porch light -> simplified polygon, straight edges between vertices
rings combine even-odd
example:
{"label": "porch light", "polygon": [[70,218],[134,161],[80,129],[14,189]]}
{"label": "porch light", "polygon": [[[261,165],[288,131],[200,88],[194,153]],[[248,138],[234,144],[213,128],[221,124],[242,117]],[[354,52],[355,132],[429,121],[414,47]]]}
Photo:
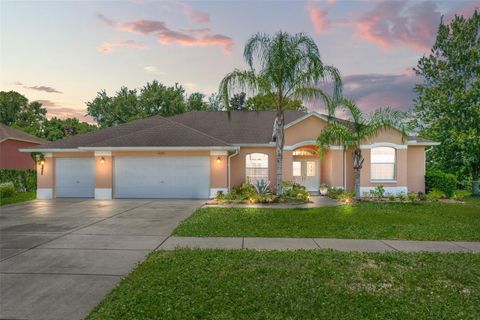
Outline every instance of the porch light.
{"label": "porch light", "polygon": [[44,166],[45,162],[45,160],[40,160],[40,165],[43,166]]}
{"label": "porch light", "polygon": [[219,157],[217,157],[216,162],[219,163],[221,162],[221,158]]}
{"label": "porch light", "polygon": [[103,157],[101,157],[100,162],[100,163],[104,164],[102,163],[105,163],[105,158]]}

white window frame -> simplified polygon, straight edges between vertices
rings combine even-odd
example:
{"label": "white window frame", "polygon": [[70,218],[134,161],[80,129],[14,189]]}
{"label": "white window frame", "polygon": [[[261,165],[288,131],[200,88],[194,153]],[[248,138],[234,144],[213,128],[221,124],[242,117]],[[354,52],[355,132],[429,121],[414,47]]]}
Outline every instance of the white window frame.
{"label": "white window frame", "polygon": [[[391,146],[381,145],[383,146],[378,146],[370,148],[370,178],[371,182],[379,182],[394,183],[398,180],[396,180],[397,174],[397,149]],[[382,178],[376,179],[372,177],[372,173],[373,171],[372,169],[373,165],[379,165],[377,164],[389,165],[393,165],[393,177],[391,178]],[[377,149],[379,148],[385,148],[393,150],[393,154],[394,158],[393,162],[374,162],[373,159],[373,150]]]}
{"label": "white window frame", "polygon": [[[269,158],[268,154],[262,153],[251,153],[246,155],[245,156],[245,182],[254,184],[258,181],[264,180],[265,181],[269,181]],[[257,156],[265,157],[262,159],[260,159],[258,165],[253,165],[248,161],[259,161],[257,160],[251,160],[252,155]],[[258,172],[253,174],[248,171],[262,171],[264,174]]]}

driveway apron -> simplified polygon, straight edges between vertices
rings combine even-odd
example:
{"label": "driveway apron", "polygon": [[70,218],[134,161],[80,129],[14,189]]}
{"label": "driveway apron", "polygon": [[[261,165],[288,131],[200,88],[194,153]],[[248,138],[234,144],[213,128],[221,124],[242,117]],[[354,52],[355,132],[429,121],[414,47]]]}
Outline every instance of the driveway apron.
{"label": "driveway apron", "polygon": [[102,201],[79,199],[64,199],[44,201],[37,200],[12,206],[2,207],[0,213],[0,319],[83,319],[117,283],[153,250],[161,245],[179,223],[195,211],[203,202],[199,200],[116,200]]}

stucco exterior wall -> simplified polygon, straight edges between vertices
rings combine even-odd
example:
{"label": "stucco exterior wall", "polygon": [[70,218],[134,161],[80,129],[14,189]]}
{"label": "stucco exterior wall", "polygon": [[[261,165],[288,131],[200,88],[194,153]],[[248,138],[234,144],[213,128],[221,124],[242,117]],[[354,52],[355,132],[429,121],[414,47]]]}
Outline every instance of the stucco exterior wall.
{"label": "stucco exterior wall", "polygon": [[[110,156],[95,156],[95,161],[96,179],[95,188],[106,188],[113,189],[113,158]],[[105,159],[103,163],[101,162],[102,158]]]}
{"label": "stucco exterior wall", "polygon": [[325,121],[315,116],[310,116],[310,117],[290,127],[285,130],[285,145],[290,146],[303,141],[315,141],[320,133],[326,125]]}
{"label": "stucco exterior wall", "polygon": [[407,143],[407,139],[406,138],[402,140],[402,134],[398,130],[390,128],[386,129],[384,129],[379,131],[377,135],[368,139],[367,139],[360,144],[365,145],[375,143],[384,142],[402,145]]}
{"label": "stucco exterior wall", "polygon": [[408,191],[416,193],[421,192],[425,193],[425,147],[421,146],[415,146],[413,147],[409,146],[407,150],[407,181]]}
{"label": "stucco exterior wall", "polygon": [[263,153],[268,155],[269,171],[269,179],[271,182],[271,186],[275,186],[276,182],[276,176],[275,147],[246,147],[245,148],[241,148],[238,155],[231,158],[231,174],[230,172],[231,180],[231,187],[238,186],[245,182],[245,158],[247,154],[254,153]]}
{"label": "stucco exterior wall", "polygon": [[[228,184],[227,161],[227,156],[214,156],[216,155],[210,157],[210,178],[211,188],[228,188]],[[218,158],[221,161],[217,161]]]}
{"label": "stucco exterior wall", "polygon": [[43,168],[43,173],[42,170],[42,166],[38,161],[36,165],[37,175],[37,188],[52,188],[53,190],[55,183],[55,175],[54,177],[55,169],[55,158],[46,156],[48,157],[45,157]]}
{"label": "stucco exterior wall", "polygon": [[35,168],[35,164],[30,154],[30,153],[19,152],[18,149],[32,147],[38,145],[37,144],[21,141],[9,139],[0,143],[0,169],[15,169],[20,170],[33,169]]}

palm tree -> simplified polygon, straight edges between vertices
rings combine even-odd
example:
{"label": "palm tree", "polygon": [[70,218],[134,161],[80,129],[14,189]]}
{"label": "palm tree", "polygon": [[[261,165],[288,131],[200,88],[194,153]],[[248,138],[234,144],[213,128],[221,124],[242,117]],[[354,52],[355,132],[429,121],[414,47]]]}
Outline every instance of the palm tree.
{"label": "palm tree", "polygon": [[[360,174],[364,160],[360,146],[365,140],[376,135],[381,129],[390,128],[397,128],[402,134],[403,139],[406,135],[406,128],[403,123],[404,117],[404,113],[390,108],[380,108],[366,117],[361,111],[355,103],[347,99],[341,99],[336,103],[328,100],[327,108],[329,119],[328,124],[317,139],[317,143],[320,155],[323,155],[330,145],[342,145],[344,149],[353,148],[353,164],[355,184],[355,195],[356,199],[360,199]],[[333,116],[339,107],[345,112],[349,118],[350,122],[339,120]]]}
{"label": "palm tree", "polygon": [[280,31],[271,36],[263,33],[258,33],[252,36],[247,42],[244,49],[244,58],[250,70],[235,70],[224,77],[221,82],[219,90],[227,110],[230,110],[229,99],[231,92],[235,90],[252,92],[258,94],[271,94],[275,96],[276,117],[273,135],[276,143],[276,188],[277,194],[282,195],[282,165],[284,141],[284,112],[287,102],[293,99],[313,101],[319,99],[327,100],[327,95],[318,86],[326,81],[332,80],[334,84],[334,100],[341,95],[341,81],[339,72],[336,68],[324,64],[321,60],[319,50],[312,38],[302,33],[293,35]]}

